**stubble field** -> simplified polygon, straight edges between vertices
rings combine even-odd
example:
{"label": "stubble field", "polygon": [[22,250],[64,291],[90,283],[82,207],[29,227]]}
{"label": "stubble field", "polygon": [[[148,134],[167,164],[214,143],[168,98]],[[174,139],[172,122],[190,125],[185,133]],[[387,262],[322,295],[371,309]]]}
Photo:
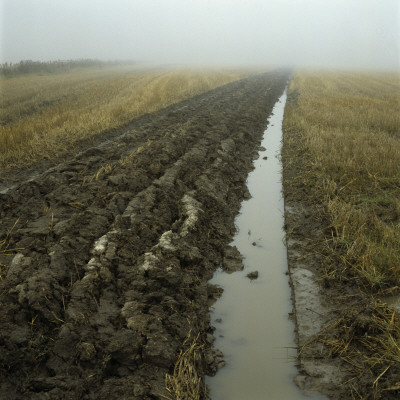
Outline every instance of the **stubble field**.
{"label": "stubble field", "polygon": [[[296,276],[296,267],[309,277],[313,288],[311,292],[316,301],[307,305],[299,303],[297,317],[300,330],[298,337],[302,374],[311,377],[311,385],[328,394],[329,398],[380,399],[398,398],[400,388],[400,319],[399,315],[400,259],[400,85],[399,75],[379,73],[300,72],[291,80],[284,122],[283,169],[285,203],[287,207],[286,224],[291,273]],[[315,329],[301,328],[301,320],[312,321]],[[295,291],[301,291],[300,280],[294,280]],[[398,307],[390,305],[397,300]]]}
{"label": "stubble field", "polygon": [[75,145],[85,139],[89,140],[101,133],[118,129],[139,116],[157,111],[170,105],[238,79],[245,75],[245,71],[197,70],[183,69],[179,70],[135,68],[131,66],[119,67],[83,68],[66,73],[42,75],[30,74],[13,78],[0,78],[2,93],[2,105],[0,117],[0,170],[23,164],[29,164],[44,159],[49,159],[71,151]]}

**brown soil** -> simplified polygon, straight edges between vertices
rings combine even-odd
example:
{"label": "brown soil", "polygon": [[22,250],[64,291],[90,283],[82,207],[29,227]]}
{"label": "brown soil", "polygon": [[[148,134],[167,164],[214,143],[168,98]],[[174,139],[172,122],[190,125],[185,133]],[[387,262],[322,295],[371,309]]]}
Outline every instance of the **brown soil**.
{"label": "brown soil", "polygon": [[[1,189],[14,186],[0,197],[0,242],[4,241],[0,253],[2,278],[0,286],[0,389],[3,399],[160,399],[168,395],[164,387],[165,373],[171,373],[187,336],[198,337],[204,353],[198,368],[201,375],[214,373],[220,360],[213,349],[208,304],[220,291],[207,282],[219,266],[229,269],[229,259],[238,264],[237,257],[230,257],[236,251],[228,246],[235,232],[234,219],[244,198],[248,196],[245,180],[250,170],[271,110],[284,88],[289,74],[282,71],[255,76],[233,83],[134,122],[123,131],[103,135],[102,141],[43,172],[51,163],[34,166],[28,171],[14,171],[0,181]],[[112,172],[93,177],[100,168],[109,164],[113,166]],[[123,166],[117,161],[136,150],[141,149]]]}

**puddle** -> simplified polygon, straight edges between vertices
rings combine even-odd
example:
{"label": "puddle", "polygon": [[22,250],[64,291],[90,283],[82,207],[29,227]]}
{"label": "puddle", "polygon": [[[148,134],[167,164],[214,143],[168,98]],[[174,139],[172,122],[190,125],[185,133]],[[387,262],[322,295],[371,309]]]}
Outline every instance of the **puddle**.
{"label": "puddle", "polygon": [[[215,377],[207,377],[206,381],[211,390],[210,395],[213,400],[224,400],[307,399],[292,381],[298,372],[295,366],[294,324],[289,318],[289,314],[292,310],[287,272],[287,251],[284,243],[283,220],[284,205],[282,196],[281,167],[278,157],[280,152],[282,132],[281,128],[286,97],[285,92],[275,106],[261,145],[266,151],[259,151],[259,157],[254,164],[256,168],[248,177],[248,187],[252,197],[249,201],[243,202],[240,213],[235,222],[239,231],[231,244],[237,246],[244,258],[244,270],[230,274],[218,271],[211,282],[225,288],[222,297],[214,304],[211,316],[212,322],[216,329],[215,334],[216,340],[214,346],[223,352],[226,365],[218,371]],[[246,275],[254,271],[258,271],[258,279],[250,280]]]}

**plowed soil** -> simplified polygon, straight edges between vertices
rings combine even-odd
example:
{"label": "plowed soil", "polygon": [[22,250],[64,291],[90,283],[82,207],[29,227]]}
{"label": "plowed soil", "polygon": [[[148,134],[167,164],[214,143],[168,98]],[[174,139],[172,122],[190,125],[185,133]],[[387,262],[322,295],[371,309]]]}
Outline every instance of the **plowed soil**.
{"label": "plowed soil", "polygon": [[[1,189],[11,188],[0,195],[0,241],[4,241],[0,253],[2,277],[0,284],[0,392],[3,399],[160,399],[168,395],[165,389],[165,374],[171,372],[187,337],[198,337],[203,349],[202,361],[197,365],[200,375],[215,373],[220,360],[212,347],[212,329],[208,310],[210,301],[218,295],[218,289],[208,283],[217,267],[230,268],[229,262],[237,262],[234,249],[228,246],[235,231],[234,220],[243,199],[249,196],[245,183],[273,106],[284,89],[288,76],[284,70],[246,78],[133,122],[122,131],[108,134],[79,153],[43,172],[43,165],[32,166],[29,171],[12,171],[0,181]],[[124,164],[118,161],[131,154]]]}

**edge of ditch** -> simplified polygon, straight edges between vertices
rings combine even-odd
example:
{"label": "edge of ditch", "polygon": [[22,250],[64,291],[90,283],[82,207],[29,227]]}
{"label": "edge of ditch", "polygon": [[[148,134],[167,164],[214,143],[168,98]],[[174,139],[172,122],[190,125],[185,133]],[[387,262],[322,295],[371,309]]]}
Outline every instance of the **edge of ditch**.
{"label": "edge of ditch", "polygon": [[[342,384],[345,380],[345,368],[341,360],[328,358],[324,352],[324,346],[317,339],[335,312],[335,305],[330,298],[330,294],[323,291],[320,279],[323,272],[322,267],[322,255],[311,250],[316,242],[324,241],[323,227],[314,207],[308,201],[307,189],[299,184],[302,172],[297,163],[301,162],[295,137],[296,133],[287,128],[283,125],[282,147],[281,151],[283,192],[284,202],[284,227],[286,234],[286,240],[289,280],[293,309],[292,317],[295,324],[295,334],[298,351],[298,357],[297,361],[298,375],[293,380],[305,395],[317,398],[342,399],[346,398],[346,392]],[[296,95],[288,91],[288,96],[284,113],[289,105],[296,102]]]}

